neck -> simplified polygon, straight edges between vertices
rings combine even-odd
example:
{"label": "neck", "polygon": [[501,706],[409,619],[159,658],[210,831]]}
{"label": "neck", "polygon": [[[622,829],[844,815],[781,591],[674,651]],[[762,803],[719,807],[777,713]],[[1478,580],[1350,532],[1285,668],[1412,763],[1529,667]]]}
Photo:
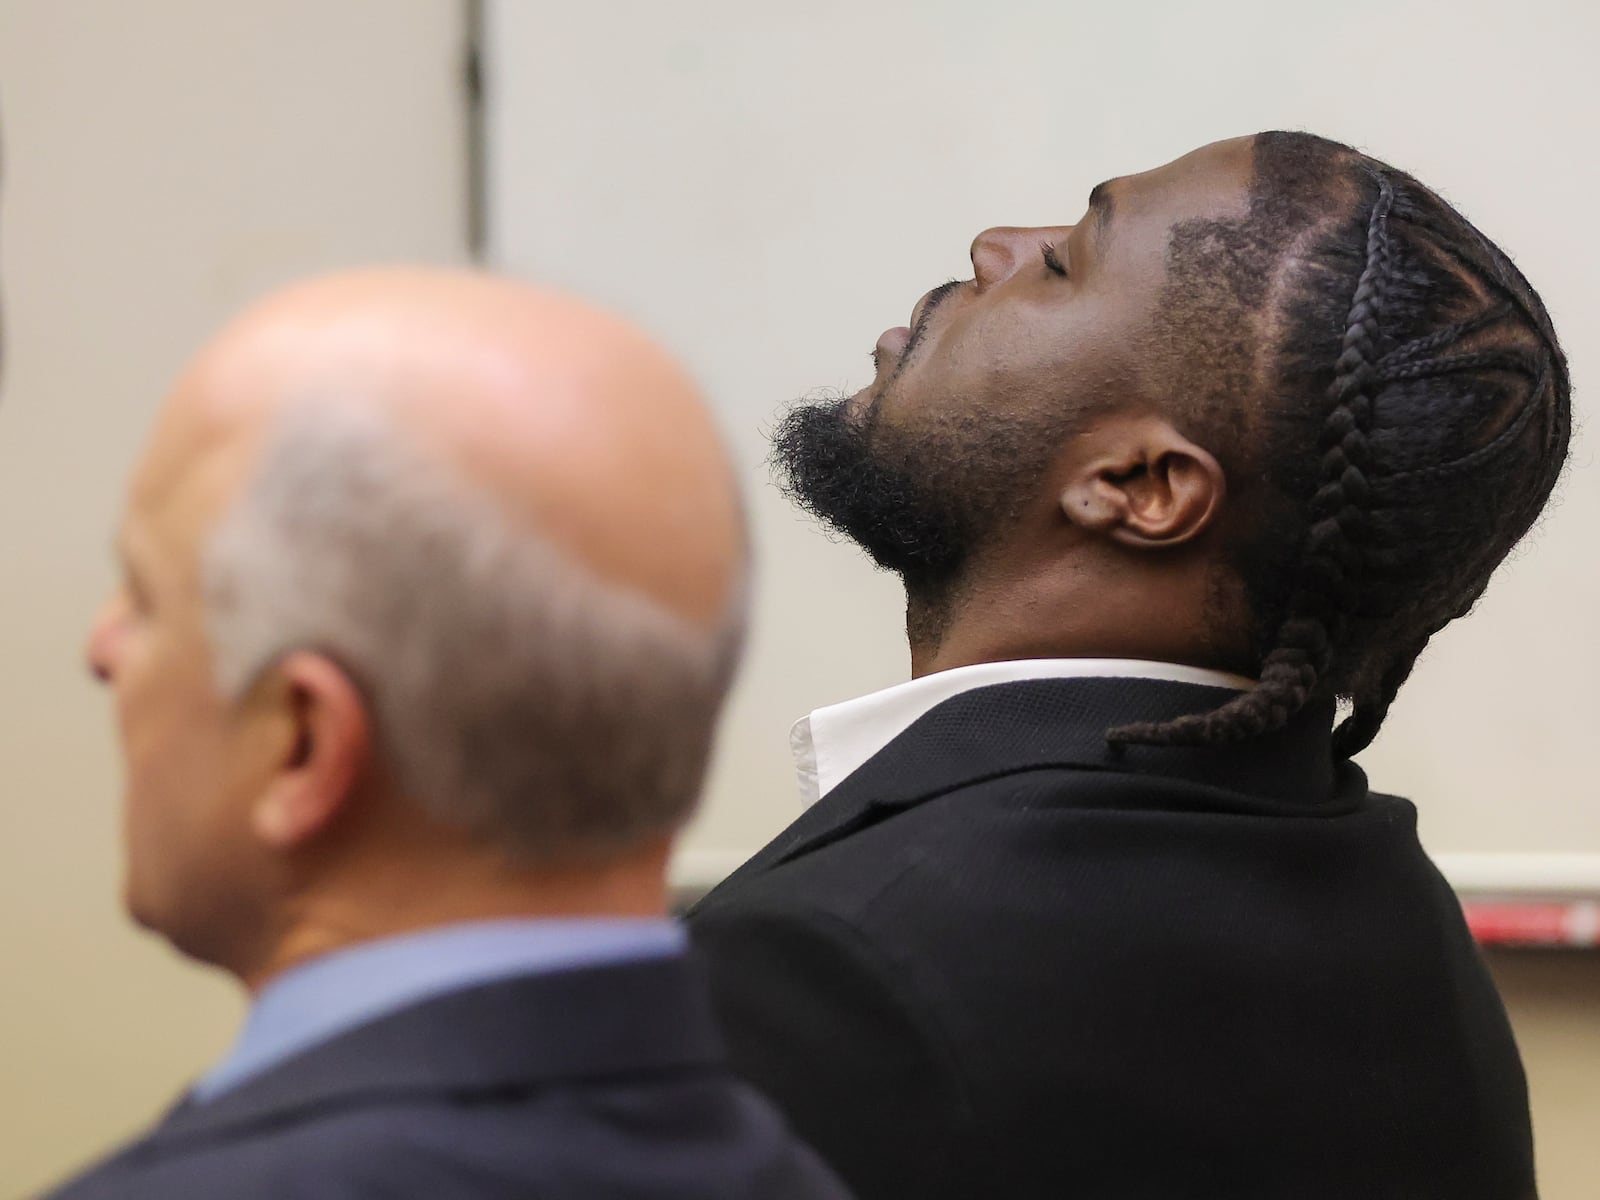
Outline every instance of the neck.
{"label": "neck", "polygon": [[361,871],[305,889],[288,903],[276,937],[255,962],[232,969],[253,994],[283,972],[318,957],[365,942],[470,921],[504,919],[663,918],[667,912],[665,870],[668,847],[664,845],[602,865],[528,867],[498,859],[474,864],[471,871],[431,858],[366,865]]}
{"label": "neck", "polygon": [[1069,572],[1057,567],[1029,575],[972,579],[959,590],[929,597],[908,592],[907,631],[913,678],[978,663],[1037,658],[1109,658],[1167,662],[1252,676],[1256,669],[1240,639],[1229,636],[1217,612],[1205,571],[1185,568],[1152,580],[1115,573]]}

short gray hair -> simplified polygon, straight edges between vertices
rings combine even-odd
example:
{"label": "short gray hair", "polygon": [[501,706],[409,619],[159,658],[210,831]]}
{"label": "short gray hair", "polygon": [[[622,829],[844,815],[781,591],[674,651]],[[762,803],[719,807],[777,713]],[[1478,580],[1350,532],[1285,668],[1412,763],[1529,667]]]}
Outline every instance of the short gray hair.
{"label": "short gray hair", "polygon": [[706,632],[635,591],[605,582],[537,535],[518,526],[489,496],[378,413],[346,403],[291,408],[270,439],[248,485],[214,531],[203,561],[204,597],[219,686],[233,699],[244,695],[275,662],[294,650],[318,651],[339,664],[368,700],[381,753],[403,791],[428,812],[529,860],[605,856],[675,830],[691,815],[704,777],[716,718],[736,665],[745,620],[741,585],[719,630]]}

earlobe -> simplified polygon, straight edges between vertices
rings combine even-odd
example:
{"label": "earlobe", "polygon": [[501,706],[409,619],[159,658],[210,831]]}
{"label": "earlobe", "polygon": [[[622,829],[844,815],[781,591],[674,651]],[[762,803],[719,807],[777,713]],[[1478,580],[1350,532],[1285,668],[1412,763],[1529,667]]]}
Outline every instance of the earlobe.
{"label": "earlobe", "polygon": [[342,670],[327,659],[307,652],[289,655],[278,667],[294,729],[271,779],[251,810],[251,827],[257,837],[276,850],[290,850],[305,844],[333,823],[352,803],[358,784],[367,771],[371,749],[370,723],[362,696]]}
{"label": "earlobe", "polygon": [[299,790],[275,786],[258,800],[251,814],[252,829],[258,839],[274,849],[288,849],[302,842],[325,824],[324,813],[316,805],[304,803],[306,797]]}

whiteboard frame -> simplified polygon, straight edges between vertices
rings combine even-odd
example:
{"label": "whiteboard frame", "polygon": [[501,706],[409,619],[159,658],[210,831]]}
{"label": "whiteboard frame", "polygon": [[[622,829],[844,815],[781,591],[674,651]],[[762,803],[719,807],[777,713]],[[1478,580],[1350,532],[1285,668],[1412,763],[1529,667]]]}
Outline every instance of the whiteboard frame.
{"label": "whiteboard frame", "polygon": [[[1481,853],[1444,853],[1433,856],[1435,862],[1457,893],[1464,896],[1521,895],[1560,898],[1600,898],[1600,854],[1525,853],[1521,854]],[[744,862],[748,855],[734,851],[685,849],[673,857],[669,879],[673,888],[683,893],[704,894],[723,880]]]}

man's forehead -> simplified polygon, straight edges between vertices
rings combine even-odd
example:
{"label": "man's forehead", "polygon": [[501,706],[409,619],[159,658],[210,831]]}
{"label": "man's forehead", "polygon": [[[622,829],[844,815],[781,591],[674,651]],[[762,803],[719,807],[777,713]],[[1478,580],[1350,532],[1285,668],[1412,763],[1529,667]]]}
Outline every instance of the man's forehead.
{"label": "man's forehead", "polygon": [[194,414],[168,412],[159,419],[135,465],[131,491],[136,502],[151,505],[165,502],[171,494],[185,488],[209,461],[227,452],[234,439],[214,422],[195,419]]}
{"label": "man's forehead", "polygon": [[1187,219],[1243,216],[1248,210],[1250,189],[1254,172],[1253,138],[1242,138],[1208,145],[1158,167],[1134,174],[1116,177],[1097,185],[1090,193],[1086,219],[1102,245],[1142,227],[1165,243],[1164,230]]}
{"label": "man's forehead", "polygon": [[1109,186],[1115,200],[1127,204],[1214,207],[1218,205],[1235,205],[1248,194],[1254,171],[1253,138],[1238,138],[1203,146],[1163,165],[1112,181]]}
{"label": "man's forehead", "polygon": [[186,541],[199,538],[232,499],[245,478],[255,443],[249,423],[220,416],[217,411],[185,404],[181,393],[164,409],[133,471],[124,526],[141,531],[147,539]]}

